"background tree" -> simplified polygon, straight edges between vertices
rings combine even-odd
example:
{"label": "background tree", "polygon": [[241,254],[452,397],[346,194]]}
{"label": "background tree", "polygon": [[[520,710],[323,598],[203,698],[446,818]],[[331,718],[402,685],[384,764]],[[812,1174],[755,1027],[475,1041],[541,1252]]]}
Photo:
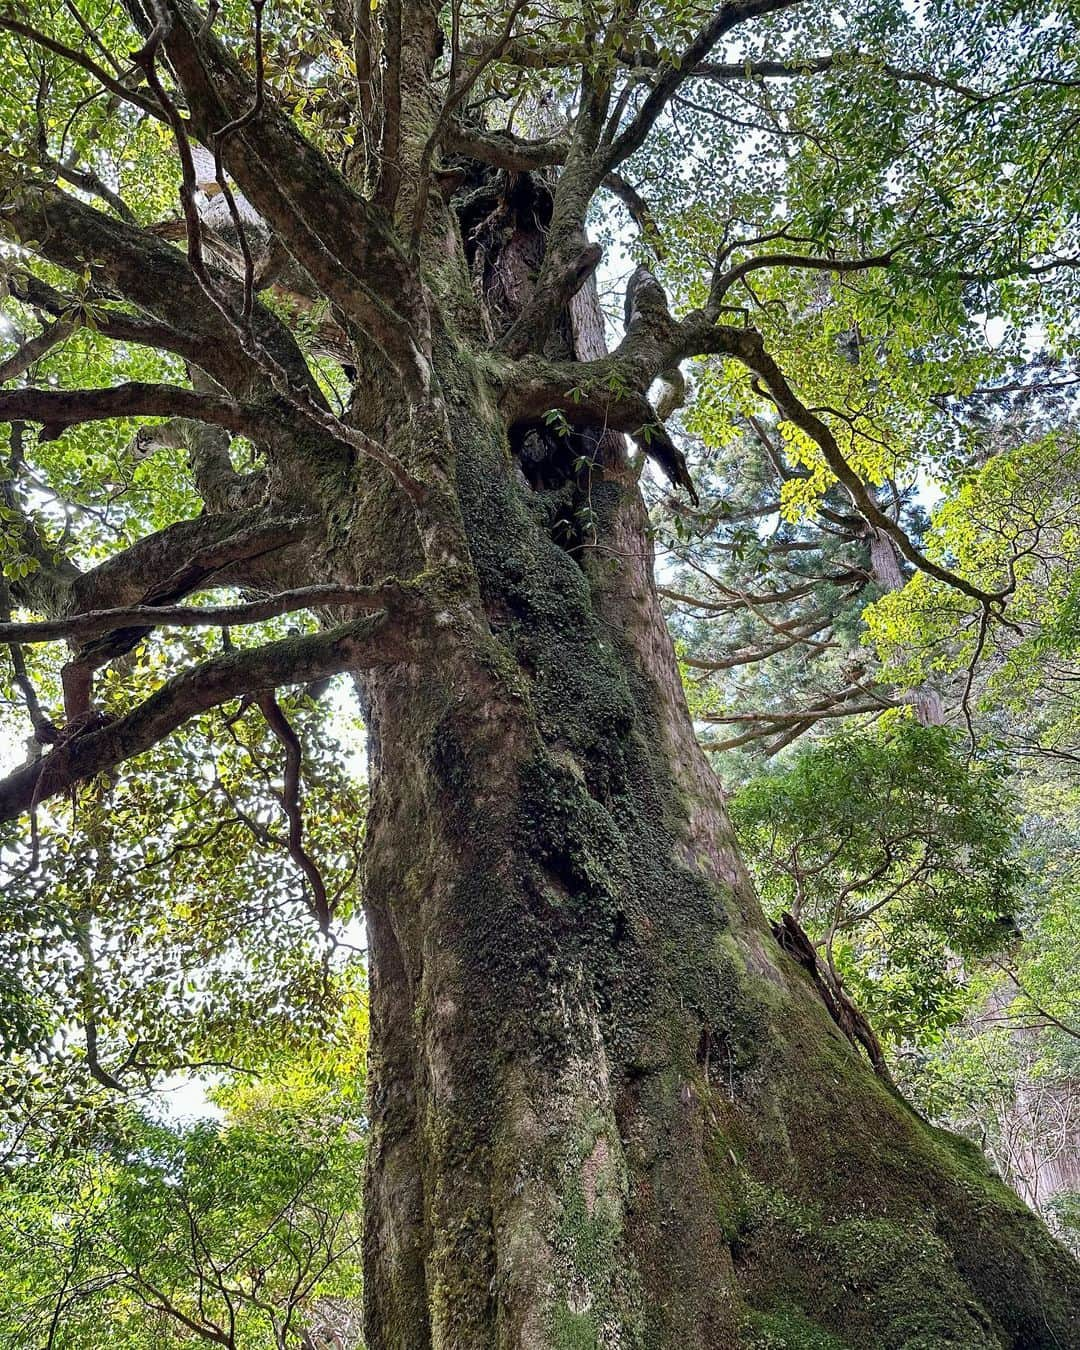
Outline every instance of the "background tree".
{"label": "background tree", "polygon": [[[0,406],[13,431],[4,509],[11,679],[34,728],[31,760],[0,783],[0,814],[31,820],[23,864],[35,876],[69,791],[78,823],[121,766],[177,734],[187,762],[196,718],[250,746],[257,713],[280,764],[255,808],[226,772],[210,797],[236,834],[288,858],[322,959],[339,931],[359,804],[320,828],[292,699],[273,695],[350,672],[363,700],[372,774],[363,891],[371,958],[370,1138],[365,1219],[366,1338],[369,1346],[860,1344],[1058,1345],[1080,1297],[1068,1259],[972,1150],[926,1126],[870,1069],[797,947],[775,943],[738,857],[717,784],[697,749],[653,581],[651,529],[636,484],[646,457],[711,520],[708,470],[695,474],[665,423],[687,391],[681,364],[699,363],[686,423],[710,449],[757,425],[781,443],[780,506],[793,521],[842,507],[841,539],[891,594],[908,569],[961,596],[969,635],[1011,624],[1008,563],[964,568],[907,532],[908,481],[934,452],[942,396],[1010,372],[1036,320],[1061,349],[1071,331],[1075,266],[1074,43],[1068,14],[945,6],[914,16],[888,3],[826,13],[792,0],[735,0],[718,8],[428,5],[195,9],[184,0],[150,0],[149,7],[3,10],[6,124],[18,129],[2,172],[13,336]],[[76,1022],[84,1064],[103,1064],[95,990],[107,965],[95,924],[58,906],[84,994],[58,1017],[47,989],[28,1031]],[[630,274],[620,322],[606,334],[596,278],[608,201],[625,204],[657,261]],[[122,1004],[105,1073],[164,1067],[175,1046],[128,1058]],[[244,628],[224,651],[161,632]],[[1004,320],[1008,339],[988,350],[984,316]],[[814,643],[823,632],[809,616],[783,632]],[[304,612],[297,632],[251,627]],[[108,857],[86,841],[73,844],[80,866]],[[64,665],[35,651],[66,638]]]}
{"label": "background tree", "polygon": [[70,1109],[63,1133],[38,1125],[23,1133],[16,1156],[8,1158],[0,1218],[0,1246],[5,1258],[0,1285],[0,1321],[7,1345],[52,1347],[204,1345],[335,1350],[359,1340],[333,1340],[351,1305],[358,1309],[364,1034],[362,1005],[353,1000],[334,1041],[324,1049],[275,1055],[273,1067],[254,1090],[241,1077],[220,1084],[213,1094],[224,1120],[168,1125],[129,1105],[96,1112]]}
{"label": "background tree", "polygon": [[955,1021],[965,1004],[965,964],[1000,948],[1015,926],[1011,916],[1024,882],[1008,823],[1014,812],[999,766],[968,762],[949,732],[905,718],[893,721],[877,733],[832,738],[803,751],[782,768],[753,778],[732,801],[732,815],[768,911],[788,913],[818,939],[822,962],[834,985],[850,985],[856,1001],[883,1035],[917,1042]]}
{"label": "background tree", "polygon": [[[1075,576],[1074,376],[1069,362],[1035,356],[999,385],[939,401],[950,472],[936,471],[947,492],[929,519],[908,517],[922,547],[1015,586],[1007,620],[989,619],[979,643],[981,611],[905,567],[895,586],[875,584],[871,551],[859,543],[843,618],[815,542],[838,547],[810,514],[785,522],[776,497],[758,487],[761,473],[775,476],[775,455],[754,436],[734,438],[729,492],[747,484],[754,522],[700,519],[689,529],[685,509],[663,497],[654,512],[673,556],[669,614],[683,640],[692,708],[729,780],[752,780],[736,800],[736,816],[746,809],[743,841],[774,918],[791,902],[792,859],[772,860],[775,828],[790,847],[812,844],[822,826],[849,840],[853,827],[871,841],[890,834],[880,810],[906,760],[887,753],[891,737],[866,731],[887,726],[897,703],[911,703],[916,717],[956,727],[962,777],[941,770],[936,755],[907,763],[913,791],[963,788],[972,751],[971,782],[1009,765],[1021,839],[1007,841],[1009,810],[986,818],[997,835],[1001,896],[1012,894],[1018,930],[1012,937],[973,908],[945,942],[931,937],[940,914],[931,894],[921,895],[892,933],[879,926],[865,947],[846,946],[847,978],[884,1042],[883,1057],[930,1116],[961,1129],[990,1150],[1003,1174],[1074,1242],[1070,1198],[1076,1191],[1078,1089],[1069,1018],[1076,1007],[1076,834],[1070,824],[1076,744],[1074,623],[1064,617]],[[839,871],[811,875],[815,900],[801,918],[820,950],[830,931],[830,902],[853,878]],[[830,620],[814,642],[777,632],[761,616],[783,622],[799,609]],[[955,807],[943,800],[919,820],[944,850],[950,848]],[[803,753],[785,748],[823,734],[829,745]],[[1039,984],[1043,1015],[1022,992],[1031,977]],[[854,774],[861,791],[836,795]],[[802,572],[792,596],[781,579]],[[761,772],[779,754],[784,768]],[[731,730],[721,739],[710,727],[718,723]],[[939,489],[922,484],[923,500]]]}

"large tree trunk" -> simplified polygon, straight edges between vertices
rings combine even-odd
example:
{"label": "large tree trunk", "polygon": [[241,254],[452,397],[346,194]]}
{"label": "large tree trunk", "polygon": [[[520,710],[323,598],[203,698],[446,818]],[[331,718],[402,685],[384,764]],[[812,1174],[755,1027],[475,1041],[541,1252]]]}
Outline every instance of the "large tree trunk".
{"label": "large tree trunk", "polygon": [[[371,1350],[618,1347],[674,1350],[741,1345],[1059,1347],[1074,1343],[1080,1295],[1070,1263],[1026,1208],[992,1176],[975,1148],[924,1124],[873,1072],[831,1020],[806,971],[778,948],[738,858],[720,788],[697,746],[655,590],[645,510],[623,448],[613,437],[573,438],[561,449],[541,428],[516,433],[516,463],[485,371],[447,334],[438,341],[443,424],[429,433],[452,444],[464,525],[479,595],[477,628],[436,617],[424,660],[367,678],[364,690],[373,745],[366,900],[371,954],[371,1133],[366,1250],[367,1344]],[[367,555],[415,565],[409,512],[386,487],[369,490],[354,524]],[[490,306],[510,303],[507,283]]]}

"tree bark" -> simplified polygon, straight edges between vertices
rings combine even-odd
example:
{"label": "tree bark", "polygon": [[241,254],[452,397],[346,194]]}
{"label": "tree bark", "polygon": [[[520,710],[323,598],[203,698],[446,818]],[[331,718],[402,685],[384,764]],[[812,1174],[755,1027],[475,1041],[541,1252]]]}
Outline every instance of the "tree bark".
{"label": "tree bark", "polygon": [[[442,423],[429,434],[447,439],[476,592],[474,623],[436,613],[422,659],[364,677],[372,776],[365,887],[371,963],[371,1143],[366,1205],[366,1338],[370,1350],[579,1350],[714,1350],[738,1345],[1048,1347],[1068,1344],[1080,1297],[1072,1262],[969,1144],[928,1126],[880,1081],[831,1020],[807,973],[777,946],[740,861],[718,783],[697,746],[654,584],[646,512],[620,438],[572,431],[563,444],[542,426],[505,431],[489,369],[447,332],[436,343]],[[403,500],[370,484],[350,526],[364,553],[417,567],[422,553]],[[484,283],[511,278],[488,308],[504,326],[523,299],[513,257],[485,259]],[[574,355],[574,331],[564,325],[560,341]]]}

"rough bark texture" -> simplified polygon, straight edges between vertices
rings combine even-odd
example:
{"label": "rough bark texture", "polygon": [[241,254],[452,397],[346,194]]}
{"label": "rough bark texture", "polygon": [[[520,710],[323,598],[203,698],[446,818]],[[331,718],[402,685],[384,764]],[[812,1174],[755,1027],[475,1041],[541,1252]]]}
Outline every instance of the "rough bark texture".
{"label": "rough bark texture", "polygon": [[[666,1350],[738,1346],[1047,1347],[1070,1344],[1080,1297],[1070,1261],[971,1146],[926,1125],[875,1076],[830,1019],[807,973],[777,947],[737,855],[719,786],[697,747],[656,593],[642,499],[617,438],[578,436],[564,446],[538,428],[513,432],[520,468],[498,417],[485,370],[447,336],[437,362],[465,529],[485,622],[475,633],[436,628],[429,661],[373,674],[365,684],[374,749],[367,887],[372,962],[371,1157],[367,1203],[367,1334],[370,1350],[632,1347]],[[370,493],[356,526],[394,556],[410,533],[407,517],[385,493]],[[513,257],[494,270],[515,278]]]}

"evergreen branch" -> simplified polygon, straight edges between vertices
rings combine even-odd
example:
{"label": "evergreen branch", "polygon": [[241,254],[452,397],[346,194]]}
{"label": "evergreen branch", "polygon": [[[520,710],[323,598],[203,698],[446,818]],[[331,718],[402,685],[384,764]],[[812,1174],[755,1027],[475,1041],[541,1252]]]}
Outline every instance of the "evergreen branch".
{"label": "evergreen branch", "polygon": [[64,44],[8,13],[0,12],[0,29],[28,39],[36,45],[85,70],[106,90],[158,120],[164,120],[163,112],[159,105],[136,91],[121,80],[116,78],[86,54]]}

